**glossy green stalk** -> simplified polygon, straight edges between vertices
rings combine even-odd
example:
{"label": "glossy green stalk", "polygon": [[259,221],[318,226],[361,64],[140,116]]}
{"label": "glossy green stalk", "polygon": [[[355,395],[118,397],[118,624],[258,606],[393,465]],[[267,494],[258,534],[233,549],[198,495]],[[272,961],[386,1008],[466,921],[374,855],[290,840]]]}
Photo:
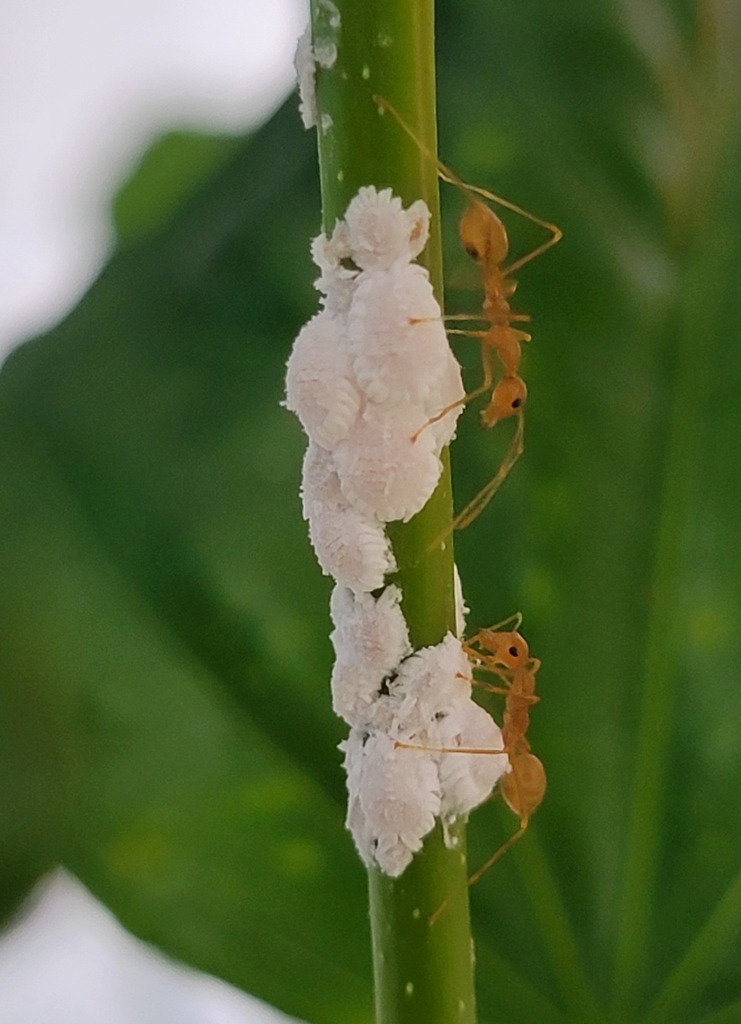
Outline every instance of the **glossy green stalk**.
{"label": "glossy green stalk", "polygon": [[[324,229],[330,231],[360,186],[391,187],[406,205],[422,197],[432,212],[431,238],[420,260],[427,266],[438,297],[442,304],[442,284],[437,171],[431,160],[418,149],[390,115],[381,112],[373,96],[381,96],[396,109],[429,151],[436,152],[433,0],[312,0],[313,47],[323,56],[338,48],[334,66],[317,70],[318,138]],[[439,827],[427,840],[422,851],[398,880],[391,879],[374,870],[370,872],[370,905],[378,1024],[475,1024],[475,1011],[464,827],[458,828],[453,849],[445,846]],[[414,648],[438,643],[454,625],[452,538],[431,548],[450,526],[453,513],[447,452],[441,482],[427,506],[408,524],[393,524],[389,529],[399,569],[396,579],[403,592],[403,608]],[[444,909],[432,925],[429,918],[444,903]]]}

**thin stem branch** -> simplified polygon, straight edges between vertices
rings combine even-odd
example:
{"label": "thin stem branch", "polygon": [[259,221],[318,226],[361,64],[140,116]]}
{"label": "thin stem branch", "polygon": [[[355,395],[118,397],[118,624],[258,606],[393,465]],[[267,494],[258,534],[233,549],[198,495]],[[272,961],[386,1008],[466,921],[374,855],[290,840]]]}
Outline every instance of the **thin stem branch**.
{"label": "thin stem branch", "polygon": [[[329,232],[361,186],[391,187],[406,205],[421,197],[432,212],[431,238],[420,260],[427,267],[439,301],[443,304],[437,169],[388,114],[381,112],[372,97],[379,94],[394,106],[429,151],[436,152],[433,0],[364,0],[363,4],[344,0],[311,0],[314,50],[326,53],[337,47],[337,58],[330,68],[318,68],[317,83],[319,154],[324,228]],[[455,845],[446,845],[440,828],[435,829],[400,879],[390,879],[374,869],[370,873],[370,898],[378,1024],[476,1024],[464,830],[462,823],[454,833]],[[450,539],[430,550],[436,537],[449,534],[453,511],[447,452],[440,484],[425,508],[407,524],[392,524],[389,530],[399,571],[394,579],[403,592],[402,607],[414,648],[438,643],[455,625],[452,543]],[[433,926],[428,918],[445,902],[445,909]]]}

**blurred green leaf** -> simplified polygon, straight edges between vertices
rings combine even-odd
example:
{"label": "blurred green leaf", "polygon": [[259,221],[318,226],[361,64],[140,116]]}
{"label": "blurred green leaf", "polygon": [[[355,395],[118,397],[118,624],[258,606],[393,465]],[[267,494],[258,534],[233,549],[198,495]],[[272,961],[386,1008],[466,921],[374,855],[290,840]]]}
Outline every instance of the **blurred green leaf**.
{"label": "blurred green leaf", "polygon": [[168,132],[153,144],[143,156],[131,179],[123,185],[113,202],[113,213],[118,243],[123,246],[164,225],[183,202],[217,171],[238,149],[240,141],[237,137],[198,134],[191,131]]}
{"label": "blurred green leaf", "polygon": [[[741,345],[738,282],[741,265],[741,157],[738,8],[721,0],[685,2],[450,3],[439,10],[441,154],[459,173],[562,225],[566,237],[557,250],[523,269],[516,305],[534,316],[524,371],[530,389],[526,455],[486,513],[456,540],[473,629],[521,609],[531,650],[543,660],[531,741],[549,771],[549,793],[526,838],[472,890],[482,1020],[718,1023],[736,1019],[741,998],[739,858],[741,811],[740,669]],[[10,908],[41,869],[57,860],[68,866],[138,934],[312,1022],[371,1020],[364,875],[343,828],[342,729],[329,712],[328,592],[307,545],[297,492],[303,443],[296,425],[278,406],[290,339],[316,307],[307,242],[320,223],[313,149],[290,104],[170,209],[142,218],[77,310],[54,331],[15,352],[0,375],[2,681],[2,876]],[[453,458],[459,506],[493,474],[507,432],[482,433],[473,409],[462,419]],[[448,308],[474,311],[481,302],[475,275],[454,239],[459,196],[448,195]],[[503,807],[477,813],[469,842],[475,868],[516,825]],[[507,218],[513,252],[532,244],[529,226]],[[456,348],[476,381],[477,347],[461,338]],[[141,178],[131,209],[147,210],[151,183]]]}

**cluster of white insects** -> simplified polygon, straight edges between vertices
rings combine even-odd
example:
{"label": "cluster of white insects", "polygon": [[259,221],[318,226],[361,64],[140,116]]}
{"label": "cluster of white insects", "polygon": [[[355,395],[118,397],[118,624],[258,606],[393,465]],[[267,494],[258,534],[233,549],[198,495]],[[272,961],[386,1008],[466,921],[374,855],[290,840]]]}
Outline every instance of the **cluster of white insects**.
{"label": "cluster of white insects", "polygon": [[331,606],[336,661],[332,678],[333,705],[351,729],[344,747],[349,793],[348,824],[362,858],[392,876],[401,874],[439,817],[446,825],[482,802],[509,766],[507,753],[455,756],[456,748],[503,751],[502,733],[489,715],[472,700],[469,657],[460,640],[450,634],[438,645],[412,653],[398,588],[385,580],[396,567],[385,527],[388,522],[410,520],[429,500],[443,471],[439,455],[452,438],[465,396],[458,365],[449,348],[441,313],[425,269],[413,261],[426,245],[430,212],[421,200],[404,209],[399,198],[371,187],[360,189],[329,237],[321,234],[312,245],[323,309],[299,332],[288,364],[286,406],[297,415],[309,439],[303,470],[302,497],[311,540],[323,571],[337,580]]}
{"label": "cluster of white insects", "polygon": [[[344,748],[349,792],[348,824],[362,858],[392,876],[401,874],[439,818],[449,839],[448,825],[486,799],[497,784],[505,804],[519,817],[519,828],[468,881],[474,882],[522,836],[547,789],[543,763],[532,753],[527,735],[540,663],[519,631],[519,614],[462,641],[450,634],[435,646],[412,652],[398,588],[387,580],[397,568],[385,525],[410,519],[429,501],[441,474],[440,454],[453,436],[458,415],[469,402],[488,394],[481,418],[484,428],[514,419],[515,429],[495,476],[453,518],[451,529],[462,529],[474,521],[496,493],[522,453],[527,387],[519,372],[529,315],[511,308],[516,272],[560,241],[561,229],[503,198],[464,181],[437,159],[385,99],[373,96],[379,115],[389,114],[443,179],[458,190],[467,205],[458,224],[461,243],[480,268],[484,297],[481,313],[446,318],[483,324],[482,329],[447,329],[479,341],[483,373],[481,385],[466,394],[425,269],[413,262],[428,241],[429,211],[421,200],[406,209],[391,192],[362,187],[329,237],[321,234],[312,245],[323,309],[299,332],[287,369],[287,406],[297,414],[309,438],[302,481],[303,508],[319,564],[337,582],[331,604],[336,661],[331,679],[334,710],[351,726]],[[332,0],[315,0],[313,38],[307,29],[296,54],[302,120],[325,134],[333,128],[330,115],[317,116],[315,72],[336,63],[340,12]],[[510,259],[508,234],[492,203],[542,227],[550,236],[524,255]],[[472,672],[484,675],[483,688],[504,698],[502,729],[471,698]],[[463,603],[460,597],[457,632],[463,633]]]}
{"label": "cluster of white insects", "polygon": [[299,332],[287,369],[287,407],[297,414],[310,440],[304,464],[302,502],[321,569],[341,583],[359,591],[377,590],[396,565],[384,529],[385,522],[408,520],[425,505],[437,485],[441,471],[440,453],[453,434],[460,406],[412,441],[415,430],[443,406],[459,401],[464,394],[458,365],[450,351],[440,312],[425,269],[411,261],[426,245],[429,213],[421,201],[404,211],[399,199],[371,187],[361,189],[330,237],[318,236],[311,249],[322,274],[317,282],[324,308]]}

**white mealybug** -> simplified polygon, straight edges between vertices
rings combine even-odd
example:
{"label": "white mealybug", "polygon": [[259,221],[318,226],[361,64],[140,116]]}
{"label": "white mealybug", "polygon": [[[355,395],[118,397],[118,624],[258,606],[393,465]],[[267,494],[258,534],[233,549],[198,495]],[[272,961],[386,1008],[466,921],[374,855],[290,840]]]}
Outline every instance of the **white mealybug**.
{"label": "white mealybug", "polygon": [[308,520],[310,539],[322,570],[343,585],[357,591],[373,591],[383,586],[385,576],[396,568],[390,542],[378,520],[365,515],[350,505],[341,490],[331,453],[311,443],[305,455],[302,478],[302,498],[304,517]]}
{"label": "white mealybug", "polygon": [[469,662],[460,640],[449,634],[437,645],[423,648],[401,662],[394,679],[389,685],[389,702],[393,712],[391,729],[394,739],[432,748],[440,746],[437,730],[440,719],[448,715],[461,700],[470,700],[471,687]]}
{"label": "white mealybug", "polygon": [[385,588],[378,598],[370,594],[355,593],[346,587],[337,586],[333,592],[330,607],[335,627],[331,635],[336,657],[331,680],[333,707],[336,713],[351,725],[360,727],[369,725],[373,718],[374,709],[386,688],[386,680],[394,674],[399,663],[411,653],[408,631],[400,606],[401,591],[394,585]]}
{"label": "white mealybug", "polygon": [[330,0],[320,0],[317,9],[317,23],[320,27],[322,36],[312,46],[312,27],[310,21],[298,41],[294,57],[294,67],[296,72],[299,91],[299,111],[304,128],[308,130],[317,124],[317,114],[315,88],[316,66],[328,69],[334,66],[337,58],[337,47],[334,37],[340,23],[339,11]]}
{"label": "white mealybug", "polygon": [[[426,270],[417,264],[397,263],[389,269],[359,274],[348,316],[348,348],[358,384],[371,401],[380,403],[423,402],[438,389],[438,383],[449,371],[450,350],[440,313]],[[458,390],[451,402],[462,398],[464,393],[458,373]]]}
{"label": "white mealybug", "polygon": [[428,501],[436,486],[441,472],[441,464],[435,449],[435,439],[431,432],[425,430],[415,442],[410,438],[424,414],[417,405],[395,407],[392,415],[382,407],[368,404],[348,437],[339,442],[334,449],[335,463],[343,493],[354,507],[385,522],[411,519]]}
{"label": "white mealybug", "polygon": [[286,407],[297,415],[310,439],[325,448],[330,449],[349,435],[358,417],[361,405],[361,396],[353,377],[348,354],[344,343],[346,328],[343,320],[325,309],[314,317],[303,327],[296,340],[287,364],[286,383]]}
{"label": "white mealybug", "polygon": [[441,747],[474,748],[491,752],[483,754],[459,753],[442,753],[439,765],[439,776],[442,795],[441,816],[447,824],[465,815],[486,800],[501,777],[511,770],[508,756],[503,750],[503,740],[500,728],[485,709],[469,699],[453,705],[448,715],[439,720],[437,739]]}
{"label": "white mealybug", "polygon": [[371,520],[349,506],[342,509],[331,509],[309,519],[310,538],[322,570],[338,582],[356,591],[367,592],[376,590],[383,586],[386,575],[394,570],[396,566],[390,544],[380,524]]}
{"label": "white mealybug", "polygon": [[379,191],[373,185],[360,189],[348,206],[345,217],[353,261],[362,270],[385,270],[398,260],[408,262],[419,254],[426,244],[429,234],[429,211],[425,203],[419,200],[414,203],[405,211],[399,198],[389,189]]}
{"label": "white mealybug", "polygon": [[[425,270],[412,262],[426,244],[430,213],[420,200],[406,210],[389,189],[361,188],[329,235],[321,235],[311,244],[323,309],[299,333],[287,366],[286,406],[297,414],[309,438],[302,476],[302,508],[320,567],[337,582],[331,601],[335,663],[331,681],[333,708],[351,727],[344,744],[349,799],[347,821],[362,859],[394,877],[402,873],[439,818],[445,827],[485,799],[509,764],[507,755],[466,754],[464,748],[502,750],[500,729],[471,698],[471,667],[461,641],[449,633],[439,644],[413,652],[402,608],[403,592],[386,578],[397,569],[385,524],[412,519],[431,497],[442,471],[441,451],[452,437],[464,394],[460,370],[448,346],[442,316]],[[335,28],[330,0],[318,0],[331,29]]]}
{"label": "white mealybug", "polygon": [[312,240],[311,247],[312,258],[320,271],[320,276],[314,283],[316,288],[323,296],[321,301],[325,308],[336,315],[344,315],[348,313],[355,290],[355,281],[360,271],[348,265],[350,254],[347,226],[344,221],[337,221],[331,237],[321,234]]}
{"label": "white mealybug", "polygon": [[462,583],[458,569],[457,564],[454,563],[454,591],[456,622],[456,636],[463,637],[465,632],[467,616],[470,610],[466,603],[462,588]]}
{"label": "white mealybug", "polygon": [[368,864],[375,863],[385,874],[395,877],[401,874],[421,847],[425,836],[433,829],[441,804],[437,766],[432,756],[419,756],[419,752],[398,749],[391,738],[383,733],[369,730],[353,729],[344,745],[349,795],[347,823],[362,859]]}

